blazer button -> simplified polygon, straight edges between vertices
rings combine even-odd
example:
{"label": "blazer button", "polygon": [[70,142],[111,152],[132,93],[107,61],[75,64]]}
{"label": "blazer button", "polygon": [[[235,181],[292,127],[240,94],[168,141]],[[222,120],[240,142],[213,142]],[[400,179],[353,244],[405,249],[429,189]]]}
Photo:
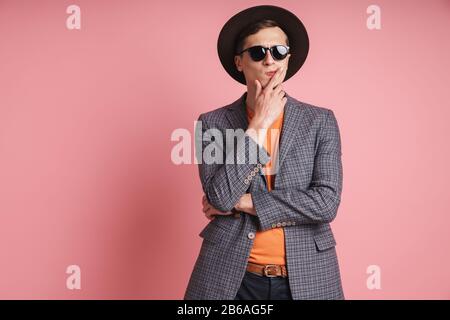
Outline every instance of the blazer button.
{"label": "blazer button", "polygon": [[255,234],[253,232],[249,232],[248,234],[248,238],[250,239],[254,239],[255,238]]}
{"label": "blazer button", "polygon": [[278,226],[275,224],[276,223],[272,224],[272,228],[276,228]]}
{"label": "blazer button", "polygon": [[292,221],[292,225],[296,225],[296,222],[294,221]]}
{"label": "blazer button", "polygon": [[250,175],[252,177],[254,177],[256,174],[253,170]]}
{"label": "blazer button", "polygon": [[284,227],[288,224],[286,222],[282,222],[282,226]]}
{"label": "blazer button", "polygon": [[279,222],[278,224],[277,222],[277,227],[281,227],[282,224]]}
{"label": "blazer button", "polygon": [[261,168],[262,166],[261,162],[260,164],[259,162],[257,165],[257,168]]}
{"label": "blazer button", "polygon": [[244,182],[245,184],[249,184],[249,180],[247,179],[245,179]]}
{"label": "blazer button", "polygon": [[287,226],[291,226],[291,222],[287,222],[286,224]]}

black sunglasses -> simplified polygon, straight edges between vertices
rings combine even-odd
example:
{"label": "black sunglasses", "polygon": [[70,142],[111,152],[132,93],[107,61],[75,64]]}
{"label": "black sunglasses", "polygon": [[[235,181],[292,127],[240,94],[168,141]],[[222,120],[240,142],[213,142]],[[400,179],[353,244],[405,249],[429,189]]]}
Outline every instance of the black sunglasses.
{"label": "black sunglasses", "polygon": [[280,45],[276,45],[271,47],[255,46],[243,50],[237,55],[240,55],[246,51],[248,51],[252,60],[255,61],[260,61],[264,59],[266,55],[267,50],[269,50],[274,60],[282,60],[286,58],[289,53],[289,48],[288,46]]}

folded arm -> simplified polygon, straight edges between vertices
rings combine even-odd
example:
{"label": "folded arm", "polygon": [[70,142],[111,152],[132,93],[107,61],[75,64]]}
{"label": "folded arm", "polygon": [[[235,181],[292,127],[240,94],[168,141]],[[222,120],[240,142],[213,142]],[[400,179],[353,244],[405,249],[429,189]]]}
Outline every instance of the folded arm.
{"label": "folded arm", "polygon": [[[253,177],[257,175],[263,166],[270,161],[269,155],[263,146],[259,145],[252,137],[242,130],[241,134],[237,134],[237,143],[231,142],[234,146],[231,151],[226,149],[225,153],[223,147],[225,140],[219,141],[215,135],[221,135],[220,130],[214,129],[210,129],[208,124],[203,118],[201,114],[196,125],[195,134],[196,154],[199,165],[199,173],[203,190],[210,204],[215,208],[224,212],[232,210],[239,201],[242,195],[246,193]],[[216,155],[216,151],[224,156],[222,163],[211,162],[212,158],[211,155]]]}
{"label": "folded arm", "polygon": [[327,114],[326,119],[319,133],[319,142],[314,164],[312,180],[308,189],[298,189],[294,188],[286,189],[280,188],[269,191],[265,190],[257,190],[251,193],[252,200],[254,208],[259,221],[261,230],[266,230],[277,227],[285,221],[288,225],[303,224],[328,223],[332,221],[336,216],[340,200],[342,188],[342,181],[341,144],[339,128],[335,117],[333,111],[329,110]]}

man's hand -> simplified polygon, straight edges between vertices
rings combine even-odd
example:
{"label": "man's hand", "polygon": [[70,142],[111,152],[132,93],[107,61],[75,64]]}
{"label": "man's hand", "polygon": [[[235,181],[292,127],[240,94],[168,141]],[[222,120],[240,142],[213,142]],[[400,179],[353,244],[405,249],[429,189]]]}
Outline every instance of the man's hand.
{"label": "man's hand", "polygon": [[[253,202],[250,193],[245,193],[240,199],[234,208],[239,211],[240,211],[256,216],[256,211],[253,206]],[[216,215],[230,215],[234,213],[230,211],[226,212],[220,211],[212,206],[208,201],[204,194],[202,200],[203,207],[203,211],[207,219],[212,220],[214,219]]]}
{"label": "man's hand", "polygon": [[255,113],[254,116],[247,127],[255,129],[268,129],[283,111],[287,100],[282,85],[282,81],[286,75],[287,67],[285,66],[281,66],[270,80],[266,87],[262,88],[260,81],[256,80],[249,89],[249,98],[246,104],[253,109]]}
{"label": "man's hand", "polygon": [[287,68],[285,67],[280,67],[263,90],[261,83],[256,79],[248,94],[249,100],[246,102],[249,108],[252,104],[255,113],[248,126],[246,132],[258,145],[263,146],[266,139],[266,130],[268,129],[284,110],[287,99],[281,83],[285,76]]}
{"label": "man's hand", "polygon": [[255,207],[254,209],[252,198],[250,193],[246,193],[241,197],[239,201],[234,208],[239,211],[242,211],[251,215],[255,216],[257,215],[256,212]]}
{"label": "man's hand", "polygon": [[233,214],[231,211],[225,212],[220,211],[212,206],[208,201],[206,197],[206,195],[203,195],[202,201],[203,207],[203,212],[204,212],[207,219],[212,220],[215,218],[215,215],[229,215]]}

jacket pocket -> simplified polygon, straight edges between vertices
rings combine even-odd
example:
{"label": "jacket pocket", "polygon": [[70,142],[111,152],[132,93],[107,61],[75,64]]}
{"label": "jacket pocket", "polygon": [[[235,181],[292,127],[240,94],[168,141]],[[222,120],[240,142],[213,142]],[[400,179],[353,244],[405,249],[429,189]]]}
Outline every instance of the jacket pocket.
{"label": "jacket pocket", "polygon": [[207,224],[199,234],[200,237],[213,243],[216,243],[224,239],[230,232],[230,230],[228,230],[216,223],[215,224],[214,220]]}
{"label": "jacket pocket", "polygon": [[324,232],[314,235],[314,240],[318,251],[322,251],[333,247],[336,246],[336,241],[334,237],[333,232],[330,230],[326,230],[328,231]]}

